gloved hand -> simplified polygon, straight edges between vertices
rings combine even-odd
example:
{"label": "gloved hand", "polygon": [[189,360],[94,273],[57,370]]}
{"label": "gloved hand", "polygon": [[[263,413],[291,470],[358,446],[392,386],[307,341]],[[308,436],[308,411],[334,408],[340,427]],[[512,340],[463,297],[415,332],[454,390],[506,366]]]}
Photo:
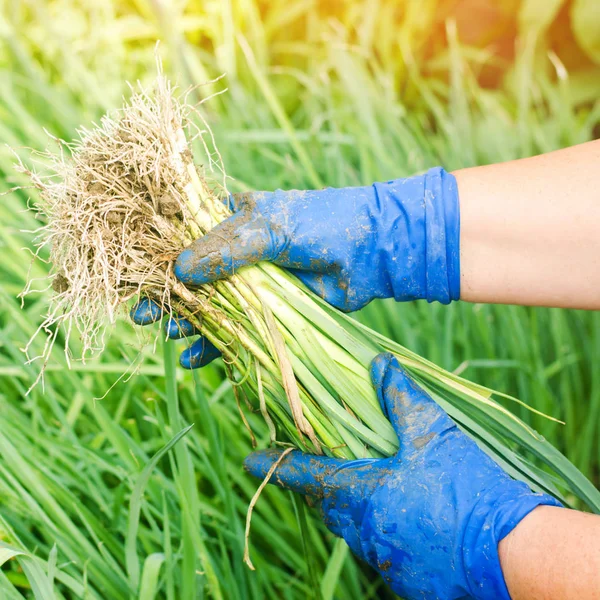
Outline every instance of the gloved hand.
{"label": "gloved hand", "polygon": [[[526,484],[513,480],[469,438],[461,432],[445,412],[406,375],[393,355],[381,354],[372,363],[372,379],[381,405],[397,432],[401,448],[396,456],[385,459],[367,459],[348,461],[293,452],[285,457],[272,476],[270,482],[320,500],[323,519],[333,533],[344,538],[354,553],[377,570],[396,593],[407,599],[432,599],[451,600],[468,597],[483,600],[509,599],[498,555],[498,544],[533,509],[542,504],[560,506],[552,497],[531,492]],[[262,479],[281,454],[281,449],[254,452],[246,458],[245,468],[252,474]]]}
{"label": "gloved hand", "polygon": [[[459,211],[456,179],[441,168],[433,168],[425,175],[362,187],[313,191],[291,191],[261,192],[237,197],[234,214],[183,251],[176,261],[174,272],[188,286],[199,286],[227,276],[240,267],[267,260],[289,269],[311,289],[331,304],[345,311],[357,310],[375,298],[394,297],[398,301],[420,299],[445,303],[459,299],[460,285],[459,262]],[[214,353],[207,351],[207,341],[201,340],[181,357],[182,365],[190,368],[204,365]],[[132,310],[132,319],[139,324],[146,324],[160,318],[160,310],[144,302]],[[180,321],[167,324],[167,332],[177,337],[193,332],[190,323]]]}

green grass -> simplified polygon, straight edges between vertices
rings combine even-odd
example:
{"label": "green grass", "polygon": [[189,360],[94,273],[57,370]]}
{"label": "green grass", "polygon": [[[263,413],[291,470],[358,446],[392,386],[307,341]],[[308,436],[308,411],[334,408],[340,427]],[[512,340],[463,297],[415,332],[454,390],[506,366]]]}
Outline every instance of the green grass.
{"label": "green grass", "polygon": [[[379,580],[322,527],[315,510],[305,510],[281,490],[266,489],[254,513],[250,546],[256,573],[242,565],[245,512],[258,483],[242,472],[241,462],[252,446],[219,363],[192,375],[175,367],[178,344],[159,343],[155,353],[150,333],[140,354],[138,338],[126,320],[119,324],[101,360],[67,370],[59,352],[54,354],[42,387],[25,396],[38,367],[25,365],[21,349],[37,326],[44,311],[44,298],[28,300],[22,310],[16,296],[24,285],[31,260],[25,250],[36,222],[34,213],[25,213],[26,192],[3,196],[0,206],[0,553],[0,598],[54,598],[191,600],[197,598],[382,598],[387,594]],[[120,101],[124,80],[153,76],[153,38],[160,35],[167,69],[183,82],[205,80],[225,70],[229,91],[205,106],[235,190],[358,184],[407,175],[441,163],[449,169],[530,155],[591,139],[600,121],[600,104],[580,103],[582,85],[555,79],[552,65],[533,41],[525,45],[500,89],[481,89],[476,76],[485,55],[461,46],[450,22],[447,48],[438,54],[436,77],[422,67],[418,53],[412,62],[407,41],[415,37],[405,26],[396,46],[392,32],[367,22],[358,38],[347,31],[353,16],[337,25],[320,19],[314,2],[275,3],[267,13],[251,0],[230,11],[227,1],[195,20],[191,9],[182,18],[167,18],[155,10],[159,3],[50,3],[32,0],[17,6],[5,2],[0,20],[0,139],[12,146],[44,147],[43,127],[64,138]],[[449,370],[459,369],[471,380],[514,395],[567,423],[563,427],[510,405],[570,458],[587,475],[599,483],[600,362],[600,317],[597,313],[459,304],[447,307],[417,303],[373,302],[358,318]],[[0,148],[1,187],[9,189],[12,157]],[[258,415],[249,415],[261,447],[267,444],[268,432]],[[373,3],[373,10],[383,24],[387,4]],[[43,276],[43,264],[34,264],[32,275]],[[121,379],[134,363],[138,370]]]}

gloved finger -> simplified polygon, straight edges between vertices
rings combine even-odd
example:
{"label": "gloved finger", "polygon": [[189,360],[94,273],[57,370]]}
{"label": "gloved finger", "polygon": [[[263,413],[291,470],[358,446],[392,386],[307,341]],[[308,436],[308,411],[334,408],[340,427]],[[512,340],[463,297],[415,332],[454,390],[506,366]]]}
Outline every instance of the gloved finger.
{"label": "gloved finger", "polygon": [[[302,494],[318,497],[322,497],[334,490],[340,485],[340,479],[336,474],[349,462],[355,462],[341,459],[311,455],[298,451],[294,451],[287,455],[277,467],[268,482]],[[244,461],[244,469],[257,478],[264,479],[272,466],[277,462],[283,451],[279,449],[270,449],[253,452]]]}
{"label": "gloved finger", "polygon": [[180,356],[180,364],[183,368],[190,369],[202,368],[220,356],[220,352],[210,341],[203,337],[201,337],[188,348],[183,351]]}
{"label": "gloved finger", "polygon": [[240,211],[244,206],[252,204],[252,193],[248,192],[240,192],[242,193],[229,194],[228,197],[223,200],[224,203],[230,211],[235,212]]}
{"label": "gloved finger", "polygon": [[395,356],[389,353],[384,353],[377,356],[373,361],[371,367],[371,377],[382,409],[390,420],[398,435],[402,455],[410,454],[421,449],[433,439],[445,431],[456,426],[443,409],[421,388],[412,380],[402,367]]}
{"label": "gloved finger", "polygon": [[160,306],[152,300],[148,298],[143,298],[131,308],[130,315],[131,319],[138,325],[147,325],[155,322],[161,319],[163,312]]}
{"label": "gloved finger", "polygon": [[194,325],[189,321],[181,317],[171,317],[166,322],[164,326],[165,333],[169,339],[175,340],[190,337],[199,333],[198,332]]}
{"label": "gloved finger", "polygon": [[[316,456],[295,450],[285,457],[271,476],[269,482],[292,491],[320,498],[334,496],[336,491],[353,485],[357,488],[362,488],[363,480],[369,479],[365,475],[373,462],[379,459],[347,460],[322,456]],[[249,455],[244,462],[244,468],[252,475],[261,479],[265,478],[271,467],[275,464],[284,450],[272,449],[266,450],[260,450]]]}
{"label": "gloved finger", "polygon": [[181,252],[175,264],[174,271],[179,280],[188,285],[197,286],[230,276],[239,268],[263,260],[274,260],[279,253],[279,236],[271,228],[259,211],[255,211],[248,205],[244,205],[242,209],[218,225]]}

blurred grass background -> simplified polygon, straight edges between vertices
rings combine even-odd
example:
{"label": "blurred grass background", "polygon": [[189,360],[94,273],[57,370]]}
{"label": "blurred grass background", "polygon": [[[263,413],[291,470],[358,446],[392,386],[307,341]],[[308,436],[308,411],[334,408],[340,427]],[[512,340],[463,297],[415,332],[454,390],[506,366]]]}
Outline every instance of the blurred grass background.
{"label": "blurred grass background", "polygon": [[[20,0],[0,0],[0,139],[26,157],[25,147],[44,148],[47,132],[70,140],[77,127],[120,105],[126,82],[154,77],[154,46],[159,38],[166,71],[184,87],[227,74],[223,80],[196,89],[197,100],[227,87],[228,91],[203,106],[232,179],[232,190],[355,185],[409,175],[440,163],[450,169],[528,156],[592,139],[600,134],[600,14],[596,0],[268,0]],[[51,357],[45,385],[24,396],[39,367],[25,365],[21,349],[39,324],[46,298],[29,299],[22,310],[17,297],[28,275],[43,277],[46,266],[32,261],[26,250],[37,222],[34,213],[26,212],[28,193],[23,191],[0,198],[0,564],[1,599],[125,599],[392,598],[370,570],[353,559],[344,543],[327,533],[315,513],[282,491],[266,489],[254,514],[251,550],[256,573],[242,565],[244,517],[257,483],[242,472],[241,460],[252,448],[219,363],[194,374],[176,368],[177,344],[146,344],[140,355],[138,337],[125,318],[117,328],[102,359],[67,371],[60,352]],[[563,427],[525,412],[519,415],[534,425],[596,483],[600,481],[598,429],[600,422],[600,314],[497,306],[374,302],[358,318],[437,363],[491,387],[514,394],[539,409],[567,422]],[[12,171],[13,155],[3,146],[0,150],[0,189],[20,183]],[[251,420],[262,446],[269,440],[258,417]],[[140,367],[133,376],[119,379],[132,363]],[[173,438],[177,444],[160,454]]]}

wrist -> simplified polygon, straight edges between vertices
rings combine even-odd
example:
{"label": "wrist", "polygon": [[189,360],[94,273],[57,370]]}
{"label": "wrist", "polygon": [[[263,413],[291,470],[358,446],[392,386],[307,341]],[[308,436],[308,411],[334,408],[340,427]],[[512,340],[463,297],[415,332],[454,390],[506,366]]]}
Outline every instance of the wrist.
{"label": "wrist", "polygon": [[[537,525],[541,516],[542,521],[553,521],[547,517],[547,510],[552,515],[556,507],[538,506],[525,516],[509,534],[501,540],[498,546],[498,553],[504,579],[510,596],[513,600],[524,597],[530,597],[530,590],[523,596],[523,588],[529,588],[531,582],[530,577],[538,580],[540,567],[534,569],[531,564],[527,564],[533,545],[533,540],[540,540],[540,534]],[[547,563],[540,568],[544,569]],[[522,577],[525,570],[526,576]]]}
{"label": "wrist", "polygon": [[510,600],[500,556],[500,542],[508,536],[526,516],[540,506],[562,506],[557,500],[546,494],[532,492],[525,483],[509,480],[489,490],[481,496],[471,513],[464,530],[463,549],[463,563],[470,594],[478,600]]}

